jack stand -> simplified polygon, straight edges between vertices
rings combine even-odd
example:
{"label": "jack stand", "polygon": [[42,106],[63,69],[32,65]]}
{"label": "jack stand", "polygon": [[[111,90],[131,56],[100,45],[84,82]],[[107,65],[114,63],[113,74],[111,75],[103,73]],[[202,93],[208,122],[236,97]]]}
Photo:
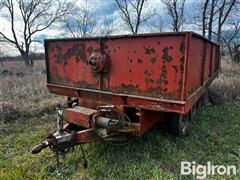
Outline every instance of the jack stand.
{"label": "jack stand", "polygon": [[[58,104],[56,109],[57,123],[57,130],[56,135],[59,135],[63,133],[63,109],[60,104]],[[59,176],[61,175],[60,170],[60,155],[58,149],[55,153],[56,161],[57,171],[57,175]]]}
{"label": "jack stand", "polygon": [[57,174],[59,177],[61,175],[60,168],[59,154],[57,150],[55,153],[56,160]]}
{"label": "jack stand", "polygon": [[60,104],[59,104],[56,109],[57,121],[57,133],[60,135],[63,131],[63,109]]}
{"label": "jack stand", "polygon": [[85,170],[88,166],[88,162],[85,155],[82,145],[82,143],[80,143],[80,146],[83,157],[84,163],[83,161],[83,166]]}

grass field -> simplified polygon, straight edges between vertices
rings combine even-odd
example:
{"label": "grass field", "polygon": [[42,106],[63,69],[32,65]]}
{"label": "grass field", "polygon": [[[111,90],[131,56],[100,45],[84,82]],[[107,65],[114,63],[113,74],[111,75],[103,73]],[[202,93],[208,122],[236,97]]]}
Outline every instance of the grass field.
{"label": "grass field", "polygon": [[[0,77],[2,88],[2,111],[0,115],[0,179],[112,179],[195,179],[191,176],[184,176],[180,177],[180,161],[195,161],[200,164],[205,164],[209,161],[216,165],[235,165],[239,167],[240,161],[240,66],[224,63],[222,72],[217,80],[216,79],[211,88],[212,100],[217,104],[209,104],[198,112],[193,120],[189,136],[182,138],[177,138],[168,134],[164,125],[160,124],[152,128],[149,132],[134,140],[130,144],[123,146],[113,146],[100,142],[89,144],[84,144],[84,148],[86,152],[89,165],[87,169],[82,168],[82,158],[79,148],[72,153],[68,154],[65,160],[61,160],[60,171],[58,175],[54,157],[48,148],[38,155],[31,155],[30,149],[46,137],[49,131],[54,131],[55,127],[55,114],[53,105],[62,99],[61,97],[54,95],[48,93],[45,87],[45,75],[27,75],[23,77]],[[238,174],[232,177],[220,176],[206,177],[209,179],[240,179],[239,168]]]}

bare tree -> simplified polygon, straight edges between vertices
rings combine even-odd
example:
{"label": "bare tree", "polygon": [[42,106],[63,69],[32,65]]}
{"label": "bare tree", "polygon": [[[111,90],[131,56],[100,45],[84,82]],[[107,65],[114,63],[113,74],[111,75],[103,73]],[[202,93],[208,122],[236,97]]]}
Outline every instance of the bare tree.
{"label": "bare tree", "polygon": [[67,29],[68,30],[69,30],[71,38],[72,37],[81,37],[92,36],[96,35],[99,31],[99,25],[93,10],[86,1],[84,2],[82,2],[79,6],[74,9],[74,13],[71,13],[70,15],[65,18],[64,23]]}
{"label": "bare tree", "polygon": [[[67,14],[71,8],[72,4],[68,2],[60,0],[50,1],[52,0],[0,0],[0,4],[2,5],[3,9],[3,16],[9,21],[11,25],[10,29],[12,36],[8,35],[2,31],[0,33],[0,37],[1,37],[18,49],[25,63],[25,65],[29,66],[33,65],[33,61],[29,57],[30,46],[33,41],[38,41],[32,37],[36,34],[50,27],[54,23]],[[17,23],[24,27],[23,28],[17,27]]]}
{"label": "bare tree", "polygon": [[222,37],[223,42],[224,42],[227,47],[232,61],[234,61],[234,53],[235,53],[234,51],[236,43],[236,39],[239,35],[240,37],[240,21],[236,22],[233,22],[231,26],[232,27],[231,30],[225,32],[225,33]]}
{"label": "bare tree", "polygon": [[208,35],[208,39],[211,40],[212,40],[212,34],[215,34],[217,43],[220,43],[221,37],[222,28],[226,21],[229,17],[236,4],[236,0],[230,0],[232,1],[226,0],[205,0],[203,3],[203,8],[201,8],[202,14],[202,25],[201,23],[202,29],[202,34],[204,37],[206,33],[206,29],[207,29]]}
{"label": "bare tree", "polygon": [[239,30],[240,23],[239,25],[240,19],[240,2],[236,0],[204,0],[196,3],[196,13],[194,17],[193,22],[202,30],[202,35],[206,37],[210,40],[214,40],[221,45],[221,50],[229,52],[230,58],[231,56],[232,61],[237,61],[235,57],[240,57],[240,53],[238,53],[238,45],[240,46],[239,42],[240,36]]}
{"label": "bare tree", "polygon": [[210,40],[212,39],[213,23],[215,12],[215,8],[217,1],[218,0],[211,0],[210,8],[209,12],[210,10],[209,14],[208,29],[208,39]]}
{"label": "bare tree", "polygon": [[206,14],[209,1],[210,0],[205,0],[202,13],[202,34],[205,38],[206,28]]}
{"label": "bare tree", "polygon": [[217,42],[220,43],[221,38],[222,28],[228,17],[236,2],[236,0],[230,0],[232,1],[224,0],[219,0],[220,2],[218,6],[218,20],[217,37]]}
{"label": "bare tree", "polygon": [[185,20],[184,16],[184,12],[185,0],[161,0],[164,5],[165,5],[167,13],[171,18],[172,19],[171,23],[172,29],[174,32],[178,32],[183,24]]}
{"label": "bare tree", "polygon": [[149,21],[147,27],[148,25],[148,31],[151,32],[163,32],[165,27],[164,25],[164,21],[163,20],[159,14],[157,14],[157,18],[152,21],[151,20]]}
{"label": "bare tree", "polygon": [[202,17],[201,15],[202,22],[200,26],[202,27],[202,34],[205,38],[206,36],[206,30],[207,32],[207,37],[210,41],[212,39],[212,35],[214,22],[215,18],[214,18],[216,14],[215,8],[217,4],[218,0],[206,0],[201,3],[203,4],[202,6],[200,5],[201,8],[200,9],[202,12]]}
{"label": "bare tree", "polygon": [[120,12],[120,16],[127,28],[132,34],[137,34],[141,26],[154,16],[156,15],[155,10],[153,10],[149,9],[147,13],[143,13],[144,8],[147,8],[147,4],[146,1],[148,0],[115,0],[115,1]]}
{"label": "bare tree", "polygon": [[73,12],[67,16],[66,17],[63,21],[66,28],[70,33],[70,35],[68,36],[75,37],[89,37],[98,35],[107,36],[108,36],[114,32],[115,30],[114,22],[113,17],[109,16],[105,16],[103,20],[101,19],[97,19],[97,15],[93,7],[89,5],[87,1],[83,1],[78,7],[74,8]]}
{"label": "bare tree", "polygon": [[105,36],[109,36],[116,32],[116,28],[117,26],[115,20],[114,22],[114,17],[109,16],[105,16],[104,20],[100,25],[100,30],[99,35]]}

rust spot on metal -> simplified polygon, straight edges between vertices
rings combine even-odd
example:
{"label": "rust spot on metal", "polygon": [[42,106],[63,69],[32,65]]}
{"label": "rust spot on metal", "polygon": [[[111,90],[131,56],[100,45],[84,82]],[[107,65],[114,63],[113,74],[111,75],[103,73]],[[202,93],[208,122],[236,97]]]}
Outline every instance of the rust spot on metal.
{"label": "rust spot on metal", "polygon": [[155,49],[153,47],[149,48],[147,47],[143,47],[145,51],[145,54],[154,54],[155,53]]}
{"label": "rust spot on metal", "polygon": [[94,49],[92,47],[88,47],[87,50],[88,53],[92,53]]}
{"label": "rust spot on metal", "polygon": [[162,94],[162,90],[161,86],[157,86],[156,88],[148,88],[148,92],[150,92],[153,96],[157,97],[160,97]]}
{"label": "rust spot on metal", "polygon": [[57,44],[56,43],[55,47],[57,51],[62,51],[62,48]]}
{"label": "rust spot on metal", "polygon": [[80,61],[80,58],[78,57],[75,58],[77,63],[81,62]]}
{"label": "rust spot on metal", "polygon": [[64,67],[68,66],[67,65],[67,61],[64,61],[63,64]]}
{"label": "rust spot on metal", "polygon": [[150,84],[154,83],[154,80],[150,78],[145,78],[145,80],[146,84]]}
{"label": "rust spot on metal", "polygon": [[135,85],[129,84],[125,85],[127,84],[121,84],[121,85],[117,87],[113,87],[108,90],[119,93],[127,93],[140,92],[139,87],[139,85]]}
{"label": "rust spot on metal", "polygon": [[151,70],[145,69],[144,74],[148,76],[152,76],[150,75],[154,72]]}
{"label": "rust spot on metal", "polygon": [[177,99],[177,98],[174,93],[175,92],[172,92],[168,91],[164,93],[164,96],[169,98],[170,99],[174,100]]}
{"label": "rust spot on metal", "polygon": [[[85,44],[81,43],[75,43],[77,44],[73,44],[72,48],[69,48],[64,54],[61,52],[59,52],[58,53],[56,57],[56,63],[59,64],[63,64],[63,66],[66,66],[68,63],[68,61],[70,58],[75,56],[77,58],[75,58],[77,62],[77,63],[81,60],[85,63],[87,63],[87,60],[85,52]],[[60,51],[60,46],[59,48],[57,44],[56,47],[56,48]]]}
{"label": "rust spot on metal", "polygon": [[153,63],[153,64],[157,62],[157,59],[155,57],[150,59],[151,63]]}
{"label": "rust spot on metal", "polygon": [[184,56],[180,58],[181,64],[180,63],[180,68],[181,74],[184,70]]}
{"label": "rust spot on metal", "polygon": [[52,70],[54,75],[54,76],[51,77],[55,80],[53,81],[57,80],[55,81],[60,80],[61,80],[61,76],[60,78],[56,65],[54,65]]}
{"label": "rust spot on metal", "polygon": [[165,91],[166,94],[168,91],[168,90],[169,89],[165,88],[162,90]]}
{"label": "rust spot on metal", "polygon": [[85,44],[81,43],[75,43],[77,44],[73,44],[73,47],[69,49],[68,50],[64,55],[64,60],[66,61],[70,58],[74,56],[78,57],[77,62],[78,63],[80,59],[84,62],[87,63],[87,60],[85,52]]}
{"label": "rust spot on metal", "polygon": [[168,47],[164,47],[166,48],[163,48],[162,53],[163,51],[163,57],[162,55],[163,60],[168,61],[166,62],[170,62],[172,59],[171,55],[170,57],[168,53],[169,48]]}
{"label": "rust spot on metal", "polygon": [[63,60],[63,58],[61,54],[59,52],[56,57],[56,63],[58,64],[62,64]]}
{"label": "rust spot on metal", "polygon": [[88,82],[84,81],[80,81],[76,83],[77,86],[83,88],[88,88],[97,89],[97,84],[89,84]]}
{"label": "rust spot on metal", "polygon": [[107,49],[108,49],[108,45],[104,44],[104,48]]}
{"label": "rust spot on metal", "polygon": [[[92,75],[94,78],[98,78],[99,77],[99,73],[98,73],[94,71],[93,70]],[[107,74],[102,74],[105,75]],[[106,75],[106,77],[107,77],[107,76]]]}
{"label": "rust spot on metal", "polygon": [[182,87],[182,83],[183,81],[181,77],[179,81],[178,80],[178,85],[179,89],[178,87],[179,96],[180,96]]}
{"label": "rust spot on metal", "polygon": [[185,46],[184,42],[182,42],[179,49],[182,54],[183,55],[184,55],[185,47]]}
{"label": "rust spot on metal", "polygon": [[142,64],[142,59],[138,58],[137,60],[138,64]]}
{"label": "rust spot on metal", "polygon": [[166,84],[168,84],[167,75],[167,71],[166,66],[164,63],[161,68],[162,72],[160,77],[157,81],[157,83],[161,84],[163,82]]}
{"label": "rust spot on metal", "polygon": [[73,85],[74,83],[70,80],[68,78],[65,73],[63,76],[59,76],[61,75],[59,74],[57,66],[53,66],[53,74],[54,72],[53,81],[56,83],[58,83],[66,85]]}
{"label": "rust spot on metal", "polygon": [[178,83],[178,89],[179,97],[181,96],[181,92],[183,84],[183,79],[184,65],[185,56],[184,58],[185,45],[183,41],[180,46],[179,51],[181,52],[180,65],[180,79]]}
{"label": "rust spot on metal", "polygon": [[174,70],[176,74],[178,72],[177,67],[177,65],[172,65],[171,66]]}

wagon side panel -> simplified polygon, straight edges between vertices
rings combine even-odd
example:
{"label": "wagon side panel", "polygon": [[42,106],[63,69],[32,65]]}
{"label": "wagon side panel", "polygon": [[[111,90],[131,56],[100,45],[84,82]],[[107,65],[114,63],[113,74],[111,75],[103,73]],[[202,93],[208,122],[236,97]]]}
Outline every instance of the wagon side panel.
{"label": "wagon side panel", "polygon": [[195,91],[201,86],[202,70],[204,55],[203,57],[204,51],[204,45],[205,45],[203,40],[194,36],[192,36],[189,48],[189,53],[187,71],[187,78],[186,96],[187,98]]}
{"label": "wagon side panel", "polygon": [[217,76],[217,75],[219,68],[219,60],[218,56],[219,48],[216,44],[207,40],[202,37],[199,37],[199,35],[193,34],[191,38],[190,45],[188,50],[189,52],[187,72],[187,76],[186,81],[187,81],[186,90],[186,108],[185,112],[188,112],[192,107],[204,93],[205,93],[206,89],[210,84]]}

